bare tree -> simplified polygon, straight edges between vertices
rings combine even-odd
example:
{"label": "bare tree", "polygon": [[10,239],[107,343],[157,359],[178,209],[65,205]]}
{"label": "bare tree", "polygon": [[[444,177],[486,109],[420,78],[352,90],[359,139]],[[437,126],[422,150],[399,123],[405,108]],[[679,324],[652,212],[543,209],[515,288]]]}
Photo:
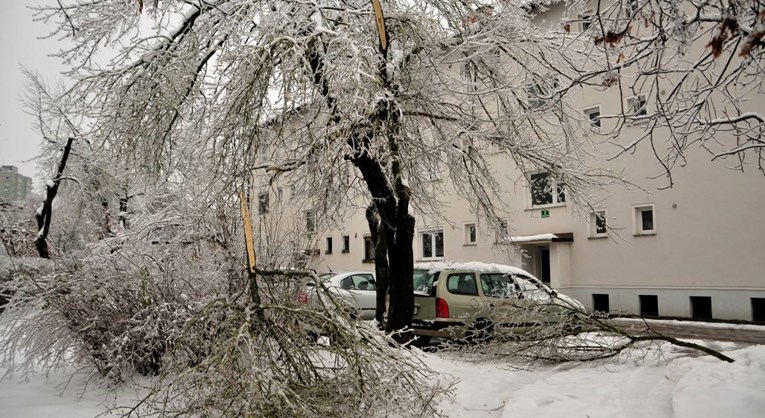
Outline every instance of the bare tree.
{"label": "bare tree", "polygon": [[[69,37],[74,46],[60,55],[72,66],[73,85],[67,92],[68,110],[91,122],[84,135],[99,149],[105,149],[132,162],[135,167],[167,178],[188,162],[210,168],[212,193],[229,194],[243,185],[253,170],[274,180],[283,179],[326,219],[339,219],[346,210],[373,206],[376,214],[370,227],[377,237],[381,281],[389,283],[388,330],[401,330],[411,325],[414,220],[409,209],[438,214],[438,195],[447,187],[433,178],[447,178],[461,196],[469,196],[474,212],[498,228],[498,212],[502,207],[495,167],[485,158],[489,149],[509,156],[524,172],[543,169],[567,188],[574,201],[587,187],[615,180],[609,173],[586,166],[582,116],[555,89],[558,84],[541,65],[567,63],[556,38],[540,36],[523,9],[511,3],[497,3],[494,8],[442,1],[385,3],[385,40],[381,39],[369,1],[257,2],[235,0],[187,2],[172,1],[134,2],[103,0],[88,3],[62,2],[60,6],[40,9],[40,17],[58,25],[57,34]],[[93,64],[104,47],[112,47],[112,58],[106,68]],[[367,203],[347,198],[363,190]]]}
{"label": "bare tree", "polygon": [[[661,165],[671,187],[673,166],[686,164],[686,154],[696,146],[706,150],[713,160],[723,160],[727,166],[740,170],[750,167],[763,171],[763,131],[765,119],[762,114],[763,74],[763,47],[765,43],[765,3],[757,0],[715,2],[697,1],[620,0],[609,2],[574,1],[564,8],[541,1],[532,13],[547,14],[545,4],[564,15],[561,24],[551,28],[551,33],[557,33],[560,45],[572,59],[567,65],[546,65],[550,70],[560,74],[562,82],[557,93],[565,94],[580,87],[618,97],[620,104],[598,116],[604,123],[600,133],[610,138],[617,148],[611,159],[632,151],[639,146],[649,147]],[[640,126],[642,131],[637,137],[622,134],[625,126]]]}

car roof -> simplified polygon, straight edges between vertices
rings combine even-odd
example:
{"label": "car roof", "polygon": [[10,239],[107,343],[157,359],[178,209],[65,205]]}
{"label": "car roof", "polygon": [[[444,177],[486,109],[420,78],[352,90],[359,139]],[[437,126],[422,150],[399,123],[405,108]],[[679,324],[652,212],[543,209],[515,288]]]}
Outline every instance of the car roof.
{"label": "car roof", "polygon": [[533,277],[533,275],[522,269],[512,266],[500,264],[479,262],[427,262],[415,263],[414,268],[416,269],[437,270],[441,271],[446,270],[464,270],[489,273],[494,272],[506,274],[521,274]]}
{"label": "car roof", "polygon": [[346,276],[358,274],[368,274],[374,276],[376,274],[372,271],[340,271],[338,272],[333,272],[321,273],[319,274],[320,276],[326,274],[330,274],[332,275],[328,277]]}

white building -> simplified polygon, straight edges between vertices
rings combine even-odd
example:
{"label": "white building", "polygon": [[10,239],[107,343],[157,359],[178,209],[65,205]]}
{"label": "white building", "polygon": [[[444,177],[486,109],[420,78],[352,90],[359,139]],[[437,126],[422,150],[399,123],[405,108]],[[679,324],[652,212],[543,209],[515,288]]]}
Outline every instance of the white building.
{"label": "white building", "polygon": [[[650,146],[643,143],[617,159],[593,158],[592,164],[621,173],[634,187],[614,186],[596,192],[591,198],[592,210],[573,207],[564,188],[549,184],[546,192],[539,187],[547,181],[544,172],[521,173],[509,159],[498,153],[489,157],[496,168],[509,211],[506,215],[507,233],[499,233],[480,222],[467,202],[447,193],[443,196],[442,217],[436,220],[417,215],[414,260],[480,261],[509,264],[524,268],[557,289],[580,300],[589,309],[653,316],[706,318],[765,322],[765,258],[760,254],[765,245],[765,176],[754,166],[744,172],[732,170],[700,148],[686,152],[688,164],[673,167],[671,189]],[[291,198],[287,185],[275,196],[273,184],[270,192],[262,187],[255,189],[260,196],[260,227],[270,224],[265,218],[290,209],[311,235],[310,266],[320,271],[374,270],[373,245],[363,211],[359,210],[330,229],[324,229],[316,213],[281,204]],[[651,100],[641,95],[625,98],[593,89],[584,89],[572,94],[584,114],[595,119],[607,109],[641,107]],[[618,138],[628,141],[642,135],[645,125],[639,123],[623,127]],[[602,142],[595,151],[601,155],[613,155],[619,150],[614,144]],[[557,22],[563,9],[551,10],[544,18]],[[765,108],[765,98],[750,97],[753,107]],[[526,178],[539,182],[532,186]],[[602,121],[605,130],[609,121]]]}

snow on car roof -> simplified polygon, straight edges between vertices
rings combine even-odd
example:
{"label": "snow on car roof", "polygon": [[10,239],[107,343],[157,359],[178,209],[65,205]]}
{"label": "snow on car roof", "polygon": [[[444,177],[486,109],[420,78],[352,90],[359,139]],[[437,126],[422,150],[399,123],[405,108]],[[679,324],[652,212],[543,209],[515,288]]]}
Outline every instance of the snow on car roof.
{"label": "snow on car roof", "polygon": [[469,270],[479,272],[495,272],[521,274],[532,276],[531,274],[522,269],[512,266],[500,264],[479,262],[449,262],[437,261],[435,262],[425,262],[415,263],[414,268],[417,269],[426,269],[430,271],[435,270]]}

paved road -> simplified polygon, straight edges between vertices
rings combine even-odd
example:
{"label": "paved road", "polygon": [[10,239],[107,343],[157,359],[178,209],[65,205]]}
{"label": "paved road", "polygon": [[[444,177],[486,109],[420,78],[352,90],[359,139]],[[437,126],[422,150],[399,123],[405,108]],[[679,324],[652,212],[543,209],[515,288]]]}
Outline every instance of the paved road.
{"label": "paved road", "polygon": [[[754,344],[765,344],[765,326],[742,326],[735,324],[713,323],[708,324],[704,323],[688,321],[648,321],[650,327],[657,332],[677,338],[688,338],[710,340],[725,341]],[[643,328],[643,324],[633,320],[617,320],[624,323],[626,327],[631,327],[639,329]]]}

